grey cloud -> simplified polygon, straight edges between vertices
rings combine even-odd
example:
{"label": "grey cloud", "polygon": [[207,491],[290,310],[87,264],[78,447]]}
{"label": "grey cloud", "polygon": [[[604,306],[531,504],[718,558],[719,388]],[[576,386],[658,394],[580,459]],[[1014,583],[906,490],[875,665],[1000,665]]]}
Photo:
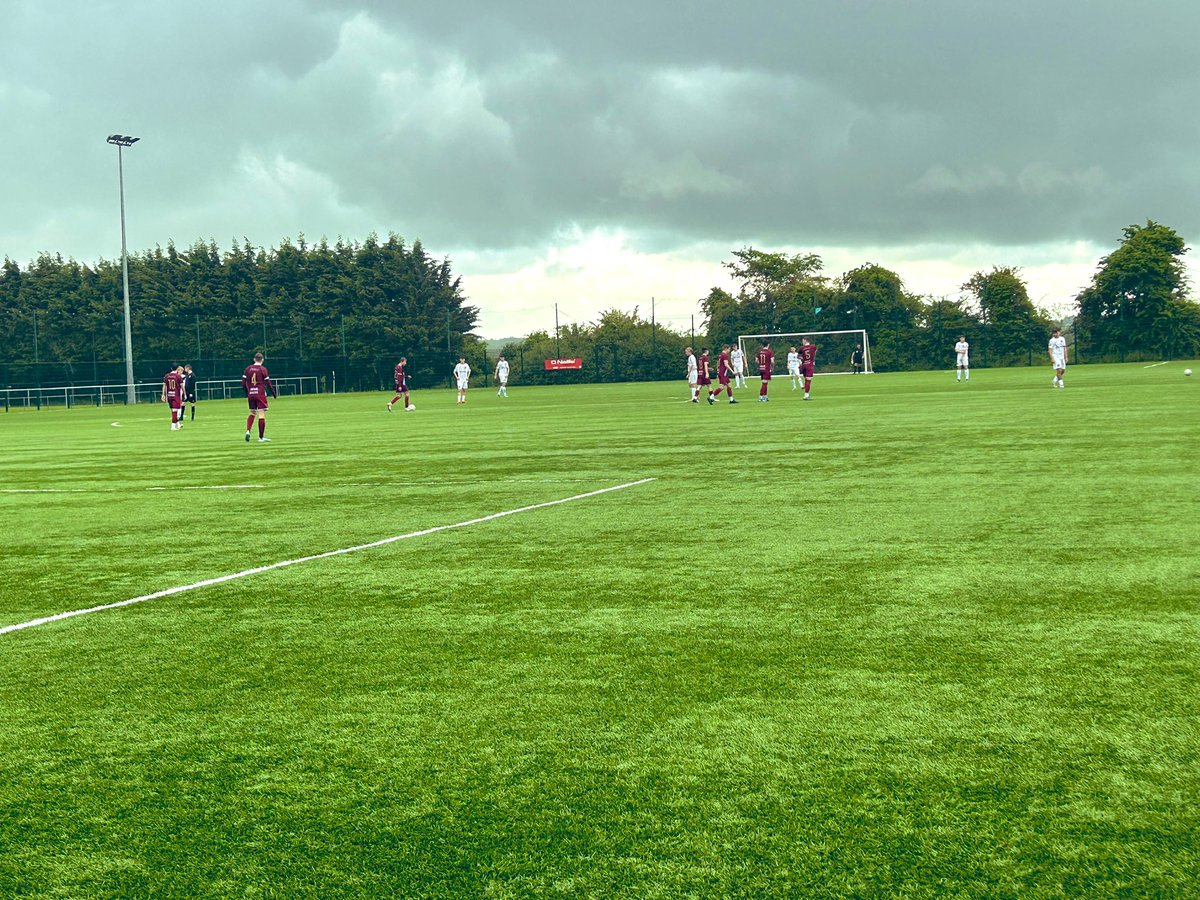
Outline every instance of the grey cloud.
{"label": "grey cloud", "polygon": [[113,160],[102,136],[117,129],[146,137],[129,155],[133,244],[246,234],[263,244],[297,233],[361,236],[369,229],[396,230],[431,246],[492,251],[537,244],[567,225],[620,227],[658,245],[769,243],[875,245],[963,240],[1015,244],[1081,239],[1111,242],[1124,224],[1156,217],[1190,236],[1200,232],[1200,126],[1192,112],[1200,83],[1192,42],[1200,29],[1200,7],[1180,0],[1139,8],[1106,0],[979,5],[947,0],[917,2],[605,4],[454,2],[422,5],[274,0],[255,4],[16,4],[0,43],[0,113],[9,136],[0,153],[11,180],[0,225],[0,252],[26,258],[38,249],[59,249],[86,258],[112,247]]}

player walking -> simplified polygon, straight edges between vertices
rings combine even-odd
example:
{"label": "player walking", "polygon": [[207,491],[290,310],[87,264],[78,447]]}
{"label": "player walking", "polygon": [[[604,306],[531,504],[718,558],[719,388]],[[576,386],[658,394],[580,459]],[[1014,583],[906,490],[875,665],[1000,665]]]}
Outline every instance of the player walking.
{"label": "player walking", "polygon": [[454,368],[453,372],[457,387],[457,404],[465,404],[471,370],[464,357],[460,357],[458,363]]}
{"label": "player walking", "polygon": [[708,347],[702,348],[701,355],[697,362],[698,385],[698,391],[707,388],[707,401],[710,406],[714,401],[709,364]]}
{"label": "player walking", "polygon": [[163,377],[162,401],[169,406],[171,413],[171,430],[180,430],[182,426],[182,401],[184,381],[184,368],[180,365],[176,365]]}
{"label": "player walking", "polygon": [[686,365],[686,375],[688,382],[690,394],[690,402],[694,403],[698,403],[698,377],[699,379],[697,361],[691,346],[685,347]]}
{"label": "player walking", "polygon": [[795,346],[790,346],[787,358],[787,368],[792,390],[796,390],[800,379],[800,364],[799,355]]}
{"label": "player walking", "polygon": [[809,338],[802,338],[799,354],[799,363],[800,373],[803,379],[803,400],[809,400],[812,380],[815,370],[815,357],[818,349]]}
{"label": "player walking", "polygon": [[[183,401],[190,404],[190,418],[194,422],[196,407],[196,376],[191,365],[187,363],[184,367]],[[181,420],[182,418],[182,406],[181,408]]]}
{"label": "player walking", "polygon": [[402,356],[394,369],[395,394],[387,405],[387,411],[391,412],[394,404],[403,397],[405,411],[413,409],[409,399],[409,389],[407,383],[406,370],[407,358]]}
{"label": "player walking", "polygon": [[507,397],[507,387],[510,369],[510,365],[504,356],[501,354],[496,365],[495,376],[499,387],[497,395]]}
{"label": "player walking", "polygon": [[964,336],[960,335],[954,347],[956,358],[956,381],[969,381],[969,344]]}
{"label": "player walking", "polygon": [[741,388],[745,388],[745,354],[740,345],[732,350],[730,357],[734,378],[735,386]]}
{"label": "player walking", "polygon": [[768,390],[773,368],[773,355],[769,341],[765,341],[757,354],[756,359],[759,371],[760,381],[760,387],[759,402],[769,402]]}
{"label": "player walking", "polygon": [[1055,329],[1048,343],[1048,351],[1055,374],[1051,384],[1060,388],[1065,387],[1064,380],[1065,371],[1067,364],[1067,346],[1065,337],[1061,334],[1061,329]]}
{"label": "player walking", "polygon": [[710,395],[710,403],[719,398],[722,390],[727,393],[731,404],[739,402],[734,399],[730,383],[732,371],[730,345],[725,344],[718,357],[717,371],[718,387],[715,393],[715,398]]}
{"label": "player walking", "polygon": [[271,442],[265,435],[265,417],[268,406],[267,393],[276,398],[278,394],[265,366],[263,353],[259,352],[255,354],[253,363],[245,369],[241,380],[248,402],[250,413],[246,423],[245,442],[251,442],[251,428],[256,418],[258,422],[258,442]]}

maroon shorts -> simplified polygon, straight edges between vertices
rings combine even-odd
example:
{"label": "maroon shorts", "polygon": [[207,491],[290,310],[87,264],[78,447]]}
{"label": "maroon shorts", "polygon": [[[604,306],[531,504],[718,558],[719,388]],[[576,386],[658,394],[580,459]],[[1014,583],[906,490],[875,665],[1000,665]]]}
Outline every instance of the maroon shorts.
{"label": "maroon shorts", "polygon": [[182,401],[178,398],[168,398],[167,403],[169,407],[174,410],[181,409],[182,407]]}
{"label": "maroon shorts", "polygon": [[395,389],[397,394],[407,393],[408,389],[406,381],[397,384]]}
{"label": "maroon shorts", "polygon": [[764,368],[760,368],[759,372],[761,380],[767,381],[771,380],[771,372]]}
{"label": "maroon shorts", "polygon": [[805,379],[811,379],[814,375],[814,365],[805,365],[801,367],[801,373]]}
{"label": "maroon shorts", "polygon": [[248,397],[248,403],[250,411],[264,410],[268,409],[268,401],[266,397]]}
{"label": "maroon shorts", "polygon": [[709,376],[705,375],[704,373],[700,373],[698,377],[698,384],[701,386],[706,386],[711,384],[711,380]]}
{"label": "maroon shorts", "polygon": [[728,385],[730,382],[730,378],[728,373],[718,375],[718,383],[721,385]]}

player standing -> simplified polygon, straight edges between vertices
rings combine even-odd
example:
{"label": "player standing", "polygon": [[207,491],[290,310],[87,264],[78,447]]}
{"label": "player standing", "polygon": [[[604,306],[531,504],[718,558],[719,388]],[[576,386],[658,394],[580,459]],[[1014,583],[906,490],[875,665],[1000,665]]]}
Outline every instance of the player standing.
{"label": "player standing", "polygon": [[815,359],[817,348],[808,337],[804,337],[802,341],[799,353],[799,363],[800,373],[803,379],[803,400],[809,400],[812,380],[815,372]]}
{"label": "player standing", "polygon": [[769,341],[765,341],[757,354],[757,362],[760,379],[760,389],[759,402],[769,402],[768,390],[773,368],[773,355]]}
{"label": "player standing", "polygon": [[495,372],[495,376],[499,386],[497,395],[507,397],[507,386],[509,375],[510,365],[502,353],[498,359]]}
{"label": "player standing", "polygon": [[686,365],[686,375],[688,382],[690,394],[690,402],[694,403],[698,403],[698,374],[697,361],[691,346],[685,347]]}
{"label": "player standing", "polygon": [[1048,343],[1048,351],[1055,374],[1051,384],[1060,388],[1065,387],[1064,381],[1065,369],[1067,365],[1067,346],[1065,337],[1061,334],[1061,329],[1055,329]]}
{"label": "player standing", "polygon": [[407,358],[402,356],[394,369],[395,394],[391,400],[387,403],[387,409],[390,413],[394,404],[403,397],[405,410],[408,411],[412,409],[409,398],[409,389],[407,383],[406,370]]}
{"label": "player standing", "polygon": [[[196,376],[191,365],[188,364],[184,366],[184,377],[183,396],[184,402],[190,404],[190,418],[194,422],[196,407]],[[181,407],[181,420],[182,418],[182,405]]]}
{"label": "player standing", "polygon": [[164,376],[163,381],[162,400],[169,406],[171,413],[171,430],[180,430],[182,426],[182,402],[184,379],[183,366],[176,365]]}
{"label": "player standing", "polygon": [[739,344],[737,347],[733,348],[730,357],[734,379],[735,386],[741,388],[745,388],[745,366],[746,364],[744,352]]}
{"label": "player standing", "polygon": [[864,354],[861,344],[856,344],[851,356],[850,360],[852,367],[852,374],[862,374],[864,361]]}
{"label": "player standing", "polygon": [[457,387],[457,404],[465,404],[471,370],[464,357],[460,357],[458,363],[454,368],[453,372]]}
{"label": "player standing", "polygon": [[[723,389],[728,395],[730,404],[739,402],[734,399],[730,383],[732,371],[730,345],[725,344],[719,354],[717,368],[718,388],[714,397],[718,398]],[[710,396],[710,403],[715,398]]]}
{"label": "player standing", "polygon": [[242,378],[242,385],[247,398],[250,412],[246,425],[245,442],[251,441],[251,428],[256,418],[258,423],[259,442],[270,442],[270,438],[265,437],[265,417],[268,406],[267,393],[276,398],[278,394],[265,366],[263,353],[259,352],[255,354],[253,363],[245,369]]}
{"label": "player standing", "polygon": [[787,358],[787,368],[792,390],[797,390],[800,375],[800,366],[799,355],[795,346],[790,346]]}
{"label": "player standing", "polygon": [[969,382],[969,344],[964,336],[960,335],[956,343],[954,348],[956,356],[956,381],[960,381],[964,380]]}

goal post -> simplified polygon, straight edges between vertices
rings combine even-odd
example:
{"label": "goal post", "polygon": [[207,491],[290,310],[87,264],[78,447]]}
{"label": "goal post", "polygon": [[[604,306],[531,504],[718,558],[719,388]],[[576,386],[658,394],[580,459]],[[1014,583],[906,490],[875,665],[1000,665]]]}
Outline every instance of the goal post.
{"label": "goal post", "polygon": [[763,343],[769,340],[774,357],[772,376],[787,375],[787,359],[790,346],[795,346],[799,350],[802,338],[808,338],[817,348],[815,363],[815,375],[854,374],[852,359],[857,346],[862,352],[862,373],[873,373],[869,340],[866,329],[824,331],[738,335],[738,345],[744,354],[747,364],[747,375],[757,374],[756,355]]}

